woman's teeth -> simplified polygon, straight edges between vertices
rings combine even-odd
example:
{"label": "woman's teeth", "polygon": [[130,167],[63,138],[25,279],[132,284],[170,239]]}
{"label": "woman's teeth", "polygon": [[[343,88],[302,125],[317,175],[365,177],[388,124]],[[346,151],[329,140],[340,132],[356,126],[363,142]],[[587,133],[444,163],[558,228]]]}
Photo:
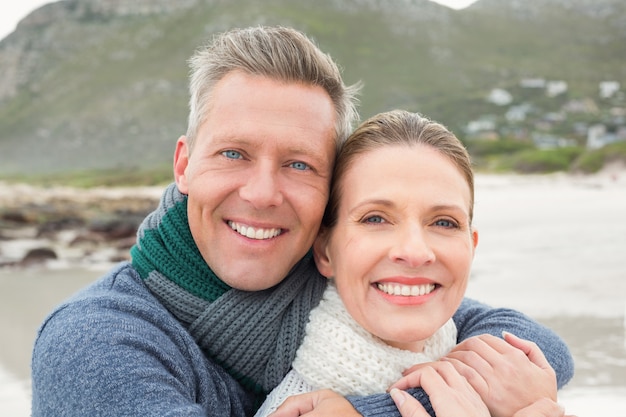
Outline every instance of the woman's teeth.
{"label": "woman's teeth", "polygon": [[435,284],[410,285],[406,285],[394,283],[377,283],[377,288],[381,291],[385,293],[390,295],[401,296],[420,296],[431,293],[435,288]]}

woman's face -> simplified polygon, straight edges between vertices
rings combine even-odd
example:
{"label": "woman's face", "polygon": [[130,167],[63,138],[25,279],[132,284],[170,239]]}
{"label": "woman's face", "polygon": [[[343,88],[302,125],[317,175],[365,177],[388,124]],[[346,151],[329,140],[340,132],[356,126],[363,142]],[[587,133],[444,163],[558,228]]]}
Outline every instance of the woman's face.
{"label": "woman's face", "polygon": [[435,149],[422,145],[409,146],[399,145],[381,147],[358,156],[341,180],[343,192],[340,198],[336,225],[317,239],[315,246],[316,262],[323,275],[334,278],[340,295],[348,311],[360,325],[392,346],[421,352],[425,341],[451,317],[460,304],[466,289],[478,236],[471,228],[469,215],[470,195],[469,186],[455,165]]}

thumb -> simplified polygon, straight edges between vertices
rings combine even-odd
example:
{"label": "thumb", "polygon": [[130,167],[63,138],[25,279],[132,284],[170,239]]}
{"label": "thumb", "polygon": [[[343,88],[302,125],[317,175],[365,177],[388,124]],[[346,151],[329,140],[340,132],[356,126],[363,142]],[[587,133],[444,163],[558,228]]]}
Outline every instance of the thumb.
{"label": "thumb", "polygon": [[409,394],[407,392],[394,388],[390,389],[390,394],[400,413],[402,417],[430,417],[430,416],[419,402]]}

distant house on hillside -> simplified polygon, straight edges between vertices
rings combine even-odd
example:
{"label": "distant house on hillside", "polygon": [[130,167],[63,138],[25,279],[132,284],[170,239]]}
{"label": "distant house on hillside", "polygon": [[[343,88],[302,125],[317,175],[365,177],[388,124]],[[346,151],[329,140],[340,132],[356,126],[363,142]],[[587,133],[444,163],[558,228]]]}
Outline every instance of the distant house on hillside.
{"label": "distant house on hillside", "polygon": [[567,82],[560,80],[556,81],[548,81],[546,85],[546,94],[550,97],[555,97],[568,91],[568,86]]}
{"label": "distant house on hillside", "polygon": [[589,149],[598,149],[603,147],[609,144],[617,142],[626,140],[626,132],[620,129],[616,132],[610,132],[604,124],[597,124],[589,127],[587,135],[587,142],[586,147]]}
{"label": "distant house on hillside", "polygon": [[503,89],[498,88],[492,89],[487,99],[487,101],[499,106],[503,106],[507,105],[511,103],[513,99],[512,95],[507,91]]}
{"label": "distant house on hillside", "polygon": [[576,122],[572,125],[573,131],[576,135],[580,137],[584,137],[587,135],[588,129],[588,123],[584,122]]}
{"label": "distant house on hillside", "polygon": [[569,113],[590,114],[594,114],[599,112],[599,109],[596,103],[592,99],[587,98],[583,99],[569,100],[563,107],[564,111]]}
{"label": "distant house on hillside", "polygon": [[613,119],[613,123],[617,125],[626,126],[626,107],[614,107],[610,109],[609,113]]}
{"label": "distant house on hillside", "polygon": [[520,81],[520,86],[523,88],[529,88],[544,89],[546,86],[546,80],[542,78],[525,78]]}
{"label": "distant house on hillside", "polygon": [[528,114],[532,109],[532,105],[527,103],[516,105],[517,106],[512,106],[506,111],[505,118],[510,122],[521,122],[526,120]]}
{"label": "distant house on hillside", "polygon": [[576,146],[576,141],[572,139],[569,139],[549,134],[544,133],[534,132],[532,135],[532,139],[535,146],[539,149],[545,150],[549,149],[553,149],[567,147],[571,147]]}
{"label": "distant house on hillside", "polygon": [[481,138],[482,139],[497,139],[496,126],[496,122],[494,118],[489,116],[483,116],[482,118],[475,120],[471,121],[467,124],[465,128],[465,132],[468,138],[471,139]]}
{"label": "distant house on hillside", "polygon": [[544,120],[553,124],[555,124],[560,123],[566,120],[566,114],[562,112],[549,112],[544,115]]}
{"label": "distant house on hillside", "polygon": [[620,83],[616,81],[605,81],[599,83],[599,94],[601,98],[606,99],[613,97],[620,89]]}

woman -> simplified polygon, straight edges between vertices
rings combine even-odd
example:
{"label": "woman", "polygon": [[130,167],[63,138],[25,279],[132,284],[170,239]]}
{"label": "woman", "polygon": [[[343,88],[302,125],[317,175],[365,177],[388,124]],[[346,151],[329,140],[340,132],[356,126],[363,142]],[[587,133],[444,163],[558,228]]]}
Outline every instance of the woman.
{"label": "woman", "polygon": [[[456,330],[451,318],[463,300],[479,235],[472,225],[474,197],[473,175],[469,155],[459,140],[444,127],[417,114],[401,111],[381,113],[366,121],[351,135],[338,154],[329,201],[320,233],[314,246],[315,261],[320,272],[331,281],[320,304],[311,314],[306,336],[293,364],[293,370],[273,392],[257,415],[267,415],[288,396],[325,388],[341,395],[367,395],[387,389],[402,376],[403,371],[415,363],[432,362],[447,354],[456,345]],[[552,369],[534,344],[514,338],[511,334],[505,341],[485,338],[486,344],[494,348],[485,355],[494,357],[513,350],[525,368],[515,390],[501,388],[498,381],[488,377],[484,378],[488,386],[471,387],[450,362],[438,366],[463,383],[477,413],[466,415],[509,417],[515,412],[543,397],[556,400],[556,380]],[[292,396],[275,416],[300,415],[309,405]],[[520,352],[520,348],[533,353],[534,362]]]}

